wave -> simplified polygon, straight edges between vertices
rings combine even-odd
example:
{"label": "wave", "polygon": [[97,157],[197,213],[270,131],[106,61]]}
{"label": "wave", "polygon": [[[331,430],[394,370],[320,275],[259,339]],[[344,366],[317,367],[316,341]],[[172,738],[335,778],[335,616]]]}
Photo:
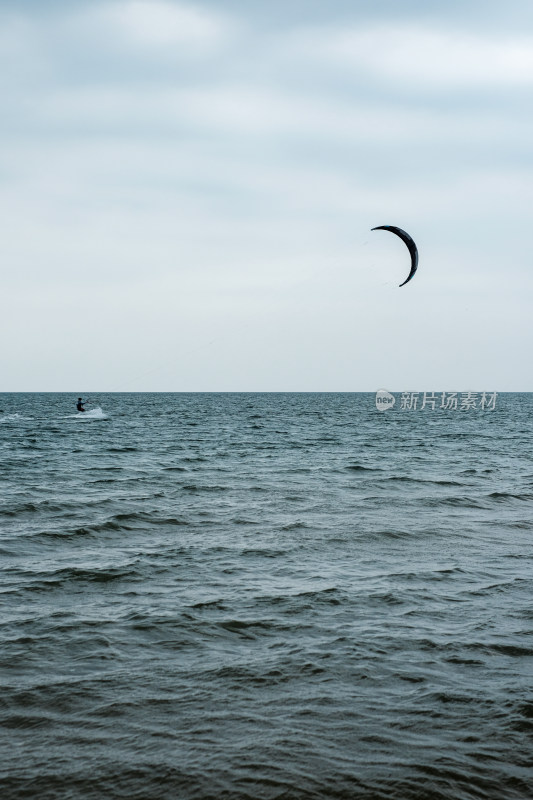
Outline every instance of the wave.
{"label": "wave", "polygon": [[167,527],[185,526],[189,524],[187,520],[174,517],[161,517],[154,513],[135,512],[137,513],[129,513],[117,514],[105,520],[91,524],[79,526],[71,528],[51,530],[44,530],[24,536],[25,539],[42,540],[50,539],[65,540],[76,538],[82,536],[94,536],[102,533],[122,531],[142,531],[154,527],[169,526]]}
{"label": "wave", "polygon": [[226,491],[230,488],[226,486],[214,485],[204,485],[190,484],[186,484],[181,487],[184,490],[192,492],[211,492]]}
{"label": "wave", "polygon": [[420,502],[429,507],[448,506],[461,508],[486,509],[487,505],[473,497],[465,496],[453,496],[449,497],[432,497],[424,498],[416,502]]}
{"label": "wave", "polygon": [[105,452],[112,453],[138,452],[139,448],[132,446],[123,446],[119,447],[110,447],[106,448]]}
{"label": "wave", "polygon": [[382,471],[384,470],[381,468],[374,468],[363,466],[358,464],[355,464],[351,465],[347,465],[344,469],[351,471],[367,471],[371,472]]}
{"label": "wave", "polygon": [[529,493],[524,493],[520,494],[508,492],[493,492],[488,495],[489,498],[500,502],[504,502],[508,500],[514,500],[529,501],[533,499],[533,494]]}
{"label": "wave", "polygon": [[100,568],[65,567],[51,572],[39,572],[30,577],[34,578],[25,589],[48,590],[73,581],[104,583],[122,579],[141,578],[141,571],[135,566],[140,562],[134,562],[133,564]]}
{"label": "wave", "polygon": [[47,501],[41,502],[25,502],[15,507],[0,509],[0,516],[9,517],[16,517],[21,514],[30,513],[36,513],[45,509],[48,511],[60,511],[65,507],[61,504],[58,504]]}
{"label": "wave", "polygon": [[533,654],[533,647],[502,643],[500,642],[469,642],[463,646],[467,649],[478,650],[485,653],[495,653],[501,655],[518,658],[525,657],[530,658]]}
{"label": "wave", "polygon": [[240,555],[244,557],[278,558],[284,558],[287,554],[287,550],[278,549],[270,548],[261,548],[251,548],[245,549],[241,551]]}
{"label": "wave", "polygon": [[386,478],[380,478],[382,481],[403,482],[425,484],[429,484],[454,487],[453,486],[463,487],[469,484],[456,481],[439,479],[434,479],[414,478],[407,476],[393,476]]}
{"label": "wave", "polygon": [[304,522],[300,521],[296,521],[291,523],[287,523],[279,529],[283,531],[288,531],[307,528],[310,526]]}

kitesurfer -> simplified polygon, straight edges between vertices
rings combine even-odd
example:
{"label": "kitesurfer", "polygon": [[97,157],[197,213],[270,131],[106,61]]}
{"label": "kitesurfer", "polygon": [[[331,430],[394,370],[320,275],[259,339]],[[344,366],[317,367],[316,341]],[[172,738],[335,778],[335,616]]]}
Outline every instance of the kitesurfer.
{"label": "kitesurfer", "polygon": [[77,403],[77,411],[80,412],[84,412],[87,410],[82,406],[88,401],[82,401],[82,399],[83,398],[79,397]]}

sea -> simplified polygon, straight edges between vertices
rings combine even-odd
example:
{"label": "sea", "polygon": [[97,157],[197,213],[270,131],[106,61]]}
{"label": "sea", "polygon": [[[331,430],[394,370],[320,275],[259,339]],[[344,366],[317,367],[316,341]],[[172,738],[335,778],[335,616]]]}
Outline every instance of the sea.
{"label": "sea", "polygon": [[372,393],[95,393],[88,414],[76,413],[77,394],[0,394],[0,798],[171,800],[455,800],[532,798],[533,792],[533,394],[499,394],[492,408],[403,407],[398,392],[394,407],[379,411]]}

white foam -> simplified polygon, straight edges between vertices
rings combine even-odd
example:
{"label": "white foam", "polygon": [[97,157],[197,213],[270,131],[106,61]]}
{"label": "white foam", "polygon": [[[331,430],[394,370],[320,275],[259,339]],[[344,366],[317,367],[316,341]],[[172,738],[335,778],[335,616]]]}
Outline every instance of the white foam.
{"label": "white foam", "polygon": [[33,419],[30,417],[26,417],[19,413],[3,414],[3,412],[0,416],[0,423],[10,422],[18,420]]}
{"label": "white foam", "polygon": [[97,407],[92,409],[72,415],[68,418],[72,418],[86,421],[98,419],[108,419],[107,415],[104,413],[100,407]]}

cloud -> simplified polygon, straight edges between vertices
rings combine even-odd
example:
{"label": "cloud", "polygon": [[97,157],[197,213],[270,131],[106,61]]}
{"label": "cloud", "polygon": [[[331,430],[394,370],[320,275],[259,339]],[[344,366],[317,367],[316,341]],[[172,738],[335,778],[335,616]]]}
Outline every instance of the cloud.
{"label": "cloud", "polygon": [[113,0],[109,2],[54,4],[36,9],[0,7],[0,59],[6,93],[20,83],[24,88],[48,85],[106,85],[110,83],[129,84],[140,82],[176,81],[184,64],[190,63],[198,67],[221,54],[239,35],[239,25],[228,15],[205,7],[166,0]]}
{"label": "cloud", "polygon": [[352,76],[365,76],[396,85],[404,83],[417,87],[429,88],[436,91],[450,89],[457,90],[508,87],[530,87],[533,83],[533,37],[521,34],[513,36],[499,37],[493,34],[477,35],[458,29],[443,30],[415,25],[391,25],[371,23],[363,26],[335,29],[322,29],[299,32],[287,38],[287,51],[315,62],[328,63],[338,69],[350,70]]}
{"label": "cloud", "polygon": [[98,86],[67,88],[51,88],[25,104],[16,99],[19,113],[6,122],[6,130],[19,128],[63,136],[98,136],[121,135],[126,139],[154,136],[172,137],[198,135],[206,137],[278,140],[351,145],[361,144],[396,149],[421,145],[475,147],[494,145],[507,140],[526,148],[533,134],[533,122],[527,114],[502,114],[490,106],[480,109],[459,109],[452,113],[449,108],[426,108],[416,105],[394,106],[380,98],[371,103],[366,96],[360,99],[344,95],[301,94],[275,85],[263,86],[252,83],[235,84],[214,82],[209,86],[194,87]]}
{"label": "cloud", "polygon": [[127,45],[134,48],[144,48],[156,52],[161,49],[177,48],[181,49],[185,48],[188,54],[202,55],[226,41],[232,29],[229,21],[220,14],[198,6],[160,0],[124,0],[124,2],[114,2],[87,9],[83,13],[83,19],[91,19],[91,24],[102,28],[107,38],[119,45]]}

